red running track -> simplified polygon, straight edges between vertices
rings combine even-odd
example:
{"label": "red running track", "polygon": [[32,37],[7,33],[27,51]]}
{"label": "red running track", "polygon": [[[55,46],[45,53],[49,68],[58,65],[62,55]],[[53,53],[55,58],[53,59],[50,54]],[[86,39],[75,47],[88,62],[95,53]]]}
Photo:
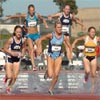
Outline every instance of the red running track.
{"label": "red running track", "polygon": [[59,95],[50,96],[50,95],[36,94],[32,93],[34,94],[16,94],[18,95],[14,94],[10,95],[4,94],[0,94],[0,100],[100,100],[100,95],[93,95],[79,94],[73,94]]}

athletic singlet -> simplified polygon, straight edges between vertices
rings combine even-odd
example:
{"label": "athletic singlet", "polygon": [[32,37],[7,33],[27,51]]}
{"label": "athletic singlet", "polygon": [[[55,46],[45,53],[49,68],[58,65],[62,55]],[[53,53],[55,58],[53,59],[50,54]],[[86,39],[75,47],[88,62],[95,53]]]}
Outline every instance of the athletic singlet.
{"label": "athletic singlet", "polygon": [[52,32],[52,38],[49,42],[49,46],[48,51],[50,53],[59,52],[60,53],[62,49],[62,45],[64,38],[64,37],[63,33],[60,39],[57,39],[54,32]]}
{"label": "athletic singlet", "polygon": [[60,21],[62,24],[62,32],[64,32],[68,34],[70,34],[71,27],[72,21],[70,14],[69,15],[65,17],[63,13],[60,17]]}
{"label": "athletic singlet", "polygon": [[33,27],[37,26],[38,22],[38,16],[37,18],[36,14],[35,12],[33,18],[31,18],[29,14],[26,16],[26,27]]}
{"label": "athletic singlet", "polygon": [[[15,51],[16,53],[16,51],[20,53],[19,54],[20,56],[22,45],[22,40],[21,38],[19,43],[16,43],[15,38],[13,36],[13,40],[10,46],[9,45],[9,50]],[[13,56],[10,56],[8,53],[7,56],[8,58],[12,58],[11,57]]]}
{"label": "athletic singlet", "polygon": [[96,50],[97,42],[96,35],[93,40],[89,40],[89,36],[86,36],[85,44],[84,55],[87,56],[96,56]]}

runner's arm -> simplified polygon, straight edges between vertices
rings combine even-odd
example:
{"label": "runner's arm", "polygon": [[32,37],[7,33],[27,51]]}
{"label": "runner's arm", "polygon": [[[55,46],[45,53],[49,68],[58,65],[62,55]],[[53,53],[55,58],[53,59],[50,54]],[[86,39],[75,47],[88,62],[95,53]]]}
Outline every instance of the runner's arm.
{"label": "runner's arm", "polygon": [[52,33],[50,33],[46,35],[41,37],[38,42],[39,47],[38,48],[38,53],[41,54],[42,52],[42,41],[47,40],[52,38]]}
{"label": "runner's arm", "polygon": [[85,40],[86,36],[81,36],[83,37],[80,37],[74,40],[73,44],[72,45],[72,49],[74,49],[77,42],[83,40]]}
{"label": "runner's arm", "polygon": [[56,13],[54,14],[48,15],[48,19],[51,20],[53,19],[51,18],[60,17],[62,13]]}
{"label": "runner's arm", "polygon": [[6,19],[7,20],[15,18],[23,18],[21,17],[25,18],[26,16],[26,14],[18,14],[18,15],[6,16],[5,20]]}
{"label": "runner's arm", "polygon": [[72,15],[70,15],[73,21],[78,24],[82,26],[80,27],[84,27],[84,25],[82,21],[78,18],[71,14]]}
{"label": "runner's arm", "polygon": [[98,36],[97,39],[98,42],[100,42],[100,36]]}
{"label": "runner's arm", "polygon": [[12,52],[14,51],[9,50],[9,48],[13,40],[12,39],[11,37],[6,43],[4,46],[4,52],[12,56],[16,56],[15,57],[19,55],[17,52]]}
{"label": "runner's arm", "polygon": [[41,37],[40,40],[41,41],[48,40],[46,39],[51,39],[52,37],[52,33],[48,33],[48,34]]}
{"label": "runner's arm", "polygon": [[39,14],[37,14],[38,17],[41,21],[42,19],[43,24],[44,22],[45,28],[49,28],[48,27],[46,20]]}

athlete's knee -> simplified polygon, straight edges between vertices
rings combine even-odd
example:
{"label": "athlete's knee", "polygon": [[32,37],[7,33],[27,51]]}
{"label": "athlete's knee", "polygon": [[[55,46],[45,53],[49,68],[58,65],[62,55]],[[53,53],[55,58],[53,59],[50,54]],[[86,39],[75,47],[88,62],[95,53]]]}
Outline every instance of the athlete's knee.
{"label": "athlete's knee", "polygon": [[12,79],[12,75],[7,75],[7,79]]}
{"label": "athlete's knee", "polygon": [[85,72],[86,74],[90,74],[90,70],[86,70]]}
{"label": "athlete's knee", "polygon": [[53,79],[54,80],[57,82],[58,78],[58,75],[54,74]]}
{"label": "athlete's knee", "polygon": [[92,73],[91,77],[94,78],[96,77],[96,73]]}
{"label": "athlete's knee", "polygon": [[17,79],[17,75],[13,75],[13,79],[16,80]]}
{"label": "athlete's knee", "polygon": [[48,77],[51,78],[54,76],[52,74],[48,74]]}
{"label": "athlete's knee", "polygon": [[30,54],[33,54],[34,51],[33,48],[30,48]]}
{"label": "athlete's knee", "polygon": [[48,73],[48,77],[51,78],[53,77],[53,73]]}
{"label": "athlete's knee", "polygon": [[53,77],[56,79],[58,79],[58,73],[55,73]]}

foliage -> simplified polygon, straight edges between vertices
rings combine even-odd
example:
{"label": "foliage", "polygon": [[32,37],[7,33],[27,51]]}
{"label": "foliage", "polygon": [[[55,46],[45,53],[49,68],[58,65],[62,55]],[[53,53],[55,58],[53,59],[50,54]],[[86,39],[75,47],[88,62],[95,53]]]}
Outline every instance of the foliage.
{"label": "foliage", "polygon": [[100,31],[97,31],[96,35],[99,36],[100,36]]}
{"label": "foliage", "polygon": [[86,34],[83,32],[78,32],[77,35],[79,37],[84,36]]}
{"label": "foliage", "polygon": [[6,42],[11,36],[11,34],[4,34],[0,33],[0,47],[2,48]]}
{"label": "foliage", "polygon": [[0,34],[0,40],[2,40],[9,39],[11,36],[11,34]]}
{"label": "foliage", "polygon": [[5,28],[1,30],[0,33],[1,34],[10,34],[10,32]]}
{"label": "foliage", "polygon": [[8,0],[0,0],[0,17],[4,16],[3,15],[3,12],[2,3]]}

